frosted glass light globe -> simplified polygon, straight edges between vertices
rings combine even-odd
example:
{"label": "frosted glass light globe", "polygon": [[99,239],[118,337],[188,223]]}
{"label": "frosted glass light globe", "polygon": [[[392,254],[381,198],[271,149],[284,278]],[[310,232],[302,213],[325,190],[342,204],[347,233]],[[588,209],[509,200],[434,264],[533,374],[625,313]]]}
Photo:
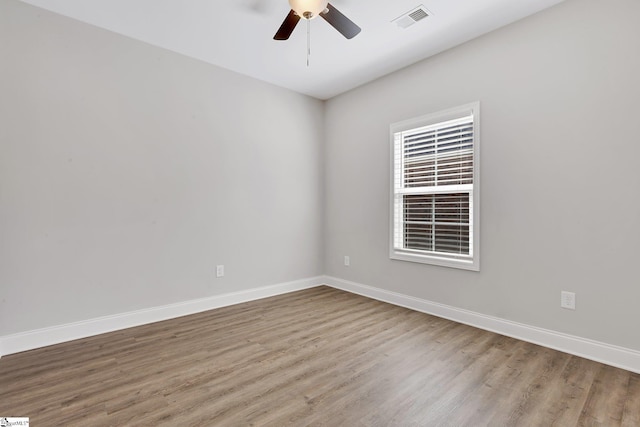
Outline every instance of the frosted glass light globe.
{"label": "frosted glass light globe", "polygon": [[292,10],[293,10],[302,18],[307,19],[311,19],[315,18],[319,14],[326,9],[329,0],[289,0],[290,5]]}

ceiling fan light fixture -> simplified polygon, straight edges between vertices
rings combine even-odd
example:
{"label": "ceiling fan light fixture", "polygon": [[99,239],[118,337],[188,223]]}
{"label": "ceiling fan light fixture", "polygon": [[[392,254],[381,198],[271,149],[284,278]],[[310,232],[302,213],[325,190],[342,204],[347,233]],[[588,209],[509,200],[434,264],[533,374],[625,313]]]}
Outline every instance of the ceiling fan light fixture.
{"label": "ceiling fan light fixture", "polygon": [[320,16],[346,38],[351,39],[361,32],[361,28],[343,14],[326,0],[288,0],[291,7],[291,9],[275,35],[273,40],[288,40],[293,31],[301,19],[307,20],[307,31],[309,34],[309,21],[315,17]]}
{"label": "ceiling fan light fixture", "polygon": [[295,11],[298,16],[307,20],[315,18],[317,16],[327,8],[328,0],[288,0],[292,10]]}

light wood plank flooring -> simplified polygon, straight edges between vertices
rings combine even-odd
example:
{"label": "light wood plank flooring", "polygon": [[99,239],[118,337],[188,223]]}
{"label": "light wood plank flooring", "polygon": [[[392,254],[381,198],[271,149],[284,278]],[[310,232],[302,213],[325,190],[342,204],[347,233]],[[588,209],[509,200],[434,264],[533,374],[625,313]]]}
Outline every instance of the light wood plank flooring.
{"label": "light wood plank flooring", "polygon": [[0,416],[29,416],[33,426],[245,426],[321,425],[325,426],[640,426],[640,375],[456,323],[326,287],[320,287],[3,357],[0,361]]}

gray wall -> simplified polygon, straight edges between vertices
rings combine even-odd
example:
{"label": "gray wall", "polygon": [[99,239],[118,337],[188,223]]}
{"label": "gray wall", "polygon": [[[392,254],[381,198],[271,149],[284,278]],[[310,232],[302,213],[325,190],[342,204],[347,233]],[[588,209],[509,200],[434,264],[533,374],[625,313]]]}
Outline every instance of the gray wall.
{"label": "gray wall", "polygon": [[[326,192],[325,237],[326,273],[333,276],[493,316],[640,350],[639,315],[640,288],[637,272],[640,236],[640,140],[637,125],[640,114],[640,1],[616,0],[604,3],[592,0],[569,1],[326,102],[325,188]],[[481,264],[479,273],[391,260],[388,256],[389,198],[389,124],[473,101],[481,101]],[[560,309],[560,290],[577,292],[577,311]],[[343,266],[343,255],[350,255],[351,267]]]}
{"label": "gray wall", "polygon": [[[306,97],[11,0],[1,0],[0,11],[0,336],[17,332],[310,277],[322,274],[322,180],[323,102]],[[215,279],[215,264],[225,264],[226,277]]]}
{"label": "gray wall", "polygon": [[[634,0],[595,1],[572,0],[324,103],[15,2],[0,1],[0,335],[314,276],[322,273],[474,311],[640,350],[640,337],[635,330],[640,295],[635,268],[640,238],[639,156],[640,142],[634,125],[640,115],[640,25],[640,3]],[[479,273],[391,260],[388,256],[389,167],[388,124],[476,100],[481,101],[481,269]],[[577,292],[577,311],[559,308],[560,289]],[[214,279],[214,265],[226,264],[227,277]],[[351,267],[342,266],[343,255],[351,256]]]}

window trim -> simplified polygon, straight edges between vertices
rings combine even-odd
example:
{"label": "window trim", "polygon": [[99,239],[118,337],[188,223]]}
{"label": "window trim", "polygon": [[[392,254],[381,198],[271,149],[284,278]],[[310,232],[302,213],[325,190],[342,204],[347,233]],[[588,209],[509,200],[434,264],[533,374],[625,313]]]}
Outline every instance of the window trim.
{"label": "window trim", "polygon": [[[391,259],[435,265],[468,270],[479,271],[480,261],[480,217],[479,213],[480,199],[480,181],[479,177],[480,165],[480,102],[473,102],[464,105],[390,124],[390,192],[389,207],[390,211],[389,226],[389,255]],[[395,164],[394,160],[395,152],[395,135],[400,132],[423,127],[463,117],[469,113],[473,114],[473,187],[470,191],[470,247],[471,259],[465,259],[445,256],[446,254],[423,253],[422,251],[402,250],[396,250],[394,246],[395,212]],[[452,188],[446,192],[452,192]]]}

